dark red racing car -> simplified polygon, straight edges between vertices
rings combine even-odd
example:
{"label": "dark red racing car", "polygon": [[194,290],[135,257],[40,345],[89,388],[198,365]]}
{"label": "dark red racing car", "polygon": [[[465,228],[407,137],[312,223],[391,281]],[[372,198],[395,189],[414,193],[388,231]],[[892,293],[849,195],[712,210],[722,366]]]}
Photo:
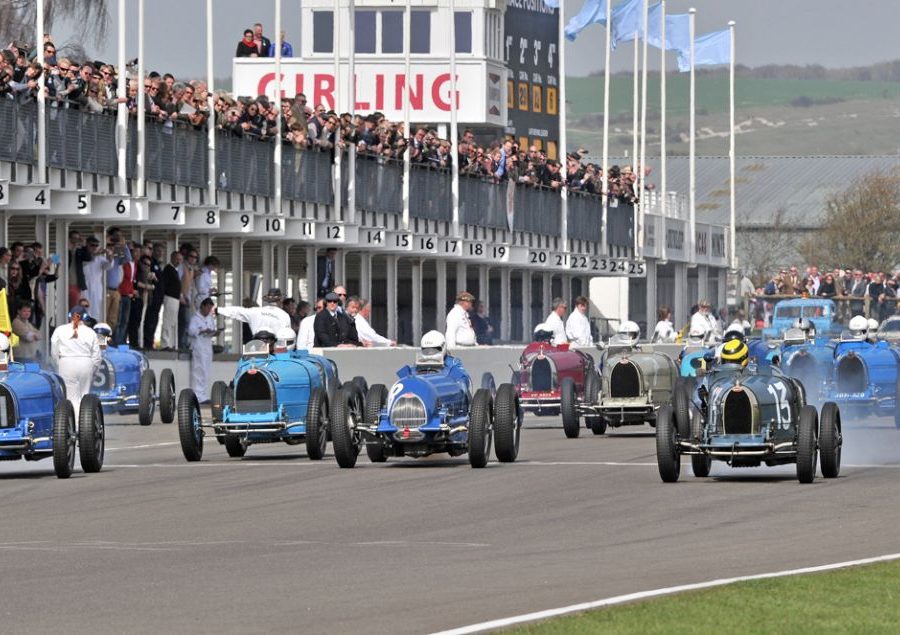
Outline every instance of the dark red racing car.
{"label": "dark red racing car", "polygon": [[577,395],[582,398],[587,374],[595,368],[594,360],[589,354],[569,348],[569,344],[553,345],[546,335],[535,332],[535,341],[527,345],[520,358],[518,368],[513,371],[513,382],[519,395],[522,409],[540,416],[558,416],[560,412],[561,383],[564,378],[572,377]]}

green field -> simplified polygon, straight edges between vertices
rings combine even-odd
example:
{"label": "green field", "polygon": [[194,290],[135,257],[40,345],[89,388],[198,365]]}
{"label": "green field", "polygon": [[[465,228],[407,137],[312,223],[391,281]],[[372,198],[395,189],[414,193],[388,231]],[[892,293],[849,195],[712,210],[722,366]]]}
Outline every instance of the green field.
{"label": "green field", "polygon": [[[766,79],[737,77],[735,84],[736,109],[789,105],[796,98],[858,100],[892,99],[900,97],[900,82]],[[569,105],[568,115],[570,119],[591,113],[603,113],[603,77],[592,77],[571,77],[567,79],[567,101]],[[697,77],[697,109],[711,114],[728,112],[728,74],[704,75]],[[667,78],[667,112],[674,115],[686,115],[689,110],[689,79],[687,74],[670,73]],[[633,84],[630,76],[617,75],[611,78],[610,112],[613,116],[632,113]],[[660,108],[659,75],[655,74],[648,78],[648,108],[658,112]]]}
{"label": "green field", "polygon": [[900,562],[889,562],[816,574],[802,575],[744,582],[707,590],[692,592],[560,618],[519,628],[510,632],[526,635],[619,634],[660,635],[692,635],[708,633],[795,634],[819,635],[825,633],[893,634],[900,631]]}

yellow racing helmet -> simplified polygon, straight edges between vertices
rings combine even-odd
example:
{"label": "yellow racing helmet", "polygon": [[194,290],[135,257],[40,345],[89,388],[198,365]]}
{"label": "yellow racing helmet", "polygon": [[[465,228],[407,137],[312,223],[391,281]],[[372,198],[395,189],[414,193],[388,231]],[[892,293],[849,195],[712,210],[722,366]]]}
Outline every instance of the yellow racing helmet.
{"label": "yellow racing helmet", "polygon": [[747,365],[749,360],[749,347],[745,342],[739,339],[735,339],[725,342],[722,346],[720,357],[720,362],[726,363],[740,364],[742,367]]}

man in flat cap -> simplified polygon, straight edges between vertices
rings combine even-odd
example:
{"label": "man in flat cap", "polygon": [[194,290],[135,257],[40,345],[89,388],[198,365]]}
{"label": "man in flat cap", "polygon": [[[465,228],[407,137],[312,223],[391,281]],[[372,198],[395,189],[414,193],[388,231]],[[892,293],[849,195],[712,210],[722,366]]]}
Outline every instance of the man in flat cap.
{"label": "man in flat cap", "polygon": [[469,318],[469,313],[472,309],[475,299],[471,293],[464,291],[457,294],[455,306],[451,309],[446,318],[446,330],[445,337],[447,348],[453,348],[459,346],[473,346],[477,345],[476,335]]}

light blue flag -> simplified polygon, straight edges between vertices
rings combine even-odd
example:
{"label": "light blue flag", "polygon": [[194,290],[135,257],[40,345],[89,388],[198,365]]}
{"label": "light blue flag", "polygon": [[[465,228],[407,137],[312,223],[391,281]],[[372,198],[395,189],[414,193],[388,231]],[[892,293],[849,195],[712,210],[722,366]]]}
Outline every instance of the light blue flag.
{"label": "light blue flag", "polygon": [[[695,66],[726,64],[731,63],[731,44],[730,29],[725,29],[720,31],[712,32],[696,38],[694,46],[695,52]],[[688,48],[679,51],[678,60],[679,71],[684,72],[690,71],[690,52],[688,43]]]}
{"label": "light blue flag", "polygon": [[556,9],[560,8],[559,7],[559,0],[543,0],[544,5],[549,8]]}
{"label": "light blue flag", "polygon": [[565,28],[565,35],[568,40],[574,41],[577,35],[589,25],[594,23],[606,26],[607,0],[585,0],[578,14],[569,20]]}
{"label": "light blue flag", "polygon": [[610,45],[613,51],[620,42],[630,41],[641,37],[643,16],[643,0],[628,0],[613,9],[612,16],[611,37]]}
{"label": "light blue flag", "polygon": [[[666,50],[688,51],[690,44],[690,14],[675,14],[666,16]],[[658,48],[662,48],[661,37],[660,19],[662,10],[661,4],[656,4],[650,7],[648,14],[648,44]]]}

